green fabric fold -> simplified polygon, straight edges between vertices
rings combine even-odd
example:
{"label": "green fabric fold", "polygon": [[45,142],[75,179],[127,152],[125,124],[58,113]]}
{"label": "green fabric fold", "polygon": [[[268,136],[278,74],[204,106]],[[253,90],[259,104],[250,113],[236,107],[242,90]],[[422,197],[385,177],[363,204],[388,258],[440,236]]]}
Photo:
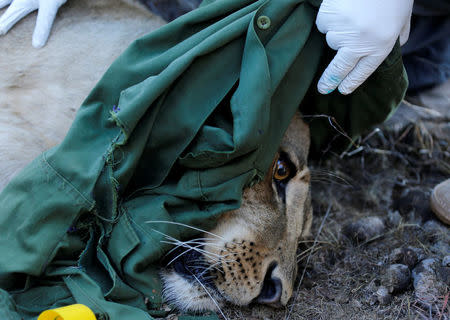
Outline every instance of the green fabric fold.
{"label": "green fabric fold", "polygon": [[[161,315],[160,260],[171,247],[165,240],[169,237],[184,239],[194,236],[197,231],[161,221],[182,223],[205,229],[212,228],[222,212],[239,208],[243,188],[260,181],[267,171],[290,120],[300,105],[313,100],[307,107],[318,110],[338,108],[354,133],[385,117],[395,107],[403,96],[406,84],[401,63],[391,66],[390,61],[399,60],[399,51],[395,49],[385,64],[350,97],[335,94],[325,97],[314,94],[314,79],[326,62],[327,52],[324,38],[314,27],[318,1],[290,0],[221,0],[208,4],[137,40],[115,61],[84,102],[68,134],[61,144],[38,157],[15,178],[0,195],[0,313],[4,319],[33,319],[43,310],[73,303],[83,303],[92,309],[99,319],[151,319],[150,314]],[[257,18],[263,15],[270,18],[270,28],[262,30],[257,25]],[[364,112],[351,114],[356,110],[366,110],[371,114],[355,126]],[[325,137],[327,128],[319,128]]]}

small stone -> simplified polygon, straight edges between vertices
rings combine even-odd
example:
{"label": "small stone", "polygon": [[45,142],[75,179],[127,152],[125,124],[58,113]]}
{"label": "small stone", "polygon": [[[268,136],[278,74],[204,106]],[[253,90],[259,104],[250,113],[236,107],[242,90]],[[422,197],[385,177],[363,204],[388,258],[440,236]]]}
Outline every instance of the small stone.
{"label": "small stone", "polygon": [[407,248],[414,251],[416,254],[419,262],[427,258],[427,256],[424,249],[410,246],[407,247]]}
{"label": "small stone", "polygon": [[418,275],[425,272],[430,273],[434,273],[434,268],[438,261],[437,259],[433,258],[429,258],[420,262],[412,272],[413,278],[415,281],[415,275]]}
{"label": "small stone", "polygon": [[367,217],[346,225],[343,228],[343,232],[347,237],[351,239],[357,243],[364,242],[371,240],[377,237],[382,235],[385,230],[385,225],[382,219],[378,217],[373,216],[371,217]]}
{"label": "small stone", "polygon": [[436,269],[436,275],[438,280],[444,283],[448,286],[450,286],[450,267],[448,267],[438,266]]}
{"label": "small stone", "polygon": [[390,303],[392,299],[392,295],[389,292],[388,288],[384,287],[385,286],[380,286],[376,292],[377,300],[379,301],[380,305],[386,305]]}
{"label": "small stone", "polygon": [[364,298],[364,302],[372,306],[373,305],[378,301],[376,293],[378,287],[376,283],[377,281],[373,280],[366,286],[365,286],[363,290],[362,290]]}
{"label": "small stone", "polygon": [[436,240],[440,239],[446,235],[448,234],[448,228],[439,222],[433,219],[428,221],[423,224],[423,228],[425,232],[431,239],[432,240]]}
{"label": "small stone", "polygon": [[375,304],[378,300],[378,296],[374,294],[367,296],[366,303],[367,303],[371,306],[375,305]]}
{"label": "small stone", "polygon": [[415,251],[411,248],[395,248],[389,256],[389,259],[390,263],[397,264],[402,264],[407,265],[410,269],[414,267],[418,262],[418,257]]}
{"label": "small stone", "polygon": [[358,309],[362,308],[362,306],[361,302],[357,299],[352,299],[351,304],[354,307]]}
{"label": "small stone", "polygon": [[342,304],[347,304],[349,302],[350,298],[348,293],[346,292],[342,292],[338,294],[334,299],[337,303]]}
{"label": "small stone", "polygon": [[448,255],[444,257],[442,261],[442,266],[445,267],[450,267],[450,255]]}
{"label": "small stone", "polygon": [[431,251],[436,254],[441,255],[445,255],[449,253],[450,251],[450,245],[445,241],[437,241],[437,242],[433,244],[430,248]]}
{"label": "small stone", "polygon": [[422,223],[429,220],[433,216],[429,205],[430,191],[419,188],[405,188],[401,193],[397,199],[394,199],[393,207],[398,210],[401,215],[407,220],[415,221],[419,223]]}
{"label": "small stone", "polygon": [[402,219],[402,218],[398,210],[394,210],[396,211],[389,211],[388,214],[388,218],[387,218],[389,225],[393,227],[397,227],[400,223]]}
{"label": "small stone", "polygon": [[440,297],[444,296],[447,290],[448,286],[443,282],[438,279],[438,268],[444,268],[440,266],[441,264],[437,259],[433,258],[429,258],[422,261],[413,269],[412,273],[414,289],[415,289],[414,294],[417,300],[422,304],[433,309],[435,311],[437,311],[436,307]]}
{"label": "small stone", "polygon": [[388,267],[386,274],[383,280],[383,284],[388,288],[389,293],[395,293],[404,291],[408,287],[410,283],[411,277],[411,273],[407,265],[401,264],[393,264]]}

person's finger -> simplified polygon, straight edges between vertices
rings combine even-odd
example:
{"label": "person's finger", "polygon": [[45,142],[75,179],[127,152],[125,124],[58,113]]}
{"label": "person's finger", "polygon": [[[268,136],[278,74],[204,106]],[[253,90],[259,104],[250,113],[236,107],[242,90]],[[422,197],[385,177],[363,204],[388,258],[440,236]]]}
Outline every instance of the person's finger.
{"label": "person's finger", "polygon": [[403,46],[407,41],[409,37],[410,32],[410,28],[411,24],[410,23],[410,19],[408,19],[408,20],[403,27],[400,33],[399,38],[400,46]]}
{"label": "person's finger", "polygon": [[33,47],[38,48],[43,47],[46,43],[48,39],[55,17],[59,8],[65,1],[59,3],[43,1],[40,6],[39,9],[36,24],[33,35],[32,42]]}
{"label": "person's finger", "polygon": [[359,57],[350,51],[344,48],[338,50],[336,55],[325,70],[322,75],[318,83],[317,87],[319,92],[323,94],[327,94],[332,92],[341,82],[354,67],[358,63]]}
{"label": "person's finger", "polygon": [[343,80],[339,86],[339,92],[345,95],[350,94],[366,80],[378,67],[383,61],[385,57],[381,56],[367,56],[362,58],[351,72]]}
{"label": "person's finger", "polygon": [[0,0],[0,9],[8,5],[13,1],[11,0]]}
{"label": "person's finger", "polygon": [[407,4],[409,4],[409,8],[408,13],[405,18],[405,21],[400,32],[399,38],[400,46],[403,46],[407,41],[409,37],[411,24],[411,19],[413,7],[413,1]]}
{"label": "person's finger", "polygon": [[334,50],[339,50],[341,46],[342,40],[344,38],[340,32],[338,32],[330,31],[326,33],[326,41],[329,47]]}
{"label": "person's finger", "polygon": [[24,0],[24,1],[13,1],[6,11],[0,19],[0,35],[6,34],[9,30],[15,24],[20,20],[31,12],[37,9],[38,5],[37,1]]}

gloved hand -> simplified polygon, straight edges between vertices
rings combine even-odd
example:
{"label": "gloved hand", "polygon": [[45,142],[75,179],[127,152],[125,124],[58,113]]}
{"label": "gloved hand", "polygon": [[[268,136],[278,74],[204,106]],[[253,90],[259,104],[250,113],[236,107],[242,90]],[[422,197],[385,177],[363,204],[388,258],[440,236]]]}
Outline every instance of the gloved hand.
{"label": "gloved hand", "polygon": [[0,18],[0,35],[6,34],[12,26],[21,19],[33,11],[38,10],[38,14],[32,40],[32,45],[37,48],[43,47],[47,41],[54,20],[59,7],[64,4],[67,0],[0,0],[0,9],[7,5],[11,4],[6,11]]}
{"label": "gloved hand", "polygon": [[337,87],[342,94],[350,94],[372,74],[388,55],[399,37],[401,45],[407,41],[409,34],[411,13],[412,13],[413,0],[323,0],[317,16],[316,23],[319,31],[326,34],[326,41],[331,48],[338,51],[336,55],[322,75],[318,83],[318,89],[320,93],[325,94],[330,93]]}

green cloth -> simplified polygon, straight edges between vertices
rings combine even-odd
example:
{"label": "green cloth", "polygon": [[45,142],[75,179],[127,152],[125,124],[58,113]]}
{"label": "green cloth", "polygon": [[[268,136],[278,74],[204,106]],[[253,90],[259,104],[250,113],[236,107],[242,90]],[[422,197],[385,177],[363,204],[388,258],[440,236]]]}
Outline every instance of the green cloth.
{"label": "green cloth", "polygon": [[[68,134],[61,144],[38,157],[13,180],[0,195],[0,319],[33,319],[43,310],[73,303],[83,303],[92,309],[100,319],[151,319],[147,309],[156,316],[161,314],[161,284],[158,275],[159,261],[171,247],[164,234],[181,240],[197,234],[196,230],[165,223],[145,223],[149,221],[175,221],[206,229],[211,228],[220,214],[239,207],[243,188],[260,181],[267,171],[284,132],[316,75],[323,71],[327,49],[323,36],[313,26],[319,1],[291,0],[222,0],[207,4],[146,36],[135,41],[113,64],[82,105]],[[323,97],[311,89],[308,99],[317,100],[317,112],[337,106],[355,127],[351,134],[386,116],[399,102],[407,86],[397,47],[382,67],[362,87],[349,97],[334,95]],[[262,30],[256,25],[260,16],[270,17],[270,27]],[[144,297],[150,302],[144,305]]]}

